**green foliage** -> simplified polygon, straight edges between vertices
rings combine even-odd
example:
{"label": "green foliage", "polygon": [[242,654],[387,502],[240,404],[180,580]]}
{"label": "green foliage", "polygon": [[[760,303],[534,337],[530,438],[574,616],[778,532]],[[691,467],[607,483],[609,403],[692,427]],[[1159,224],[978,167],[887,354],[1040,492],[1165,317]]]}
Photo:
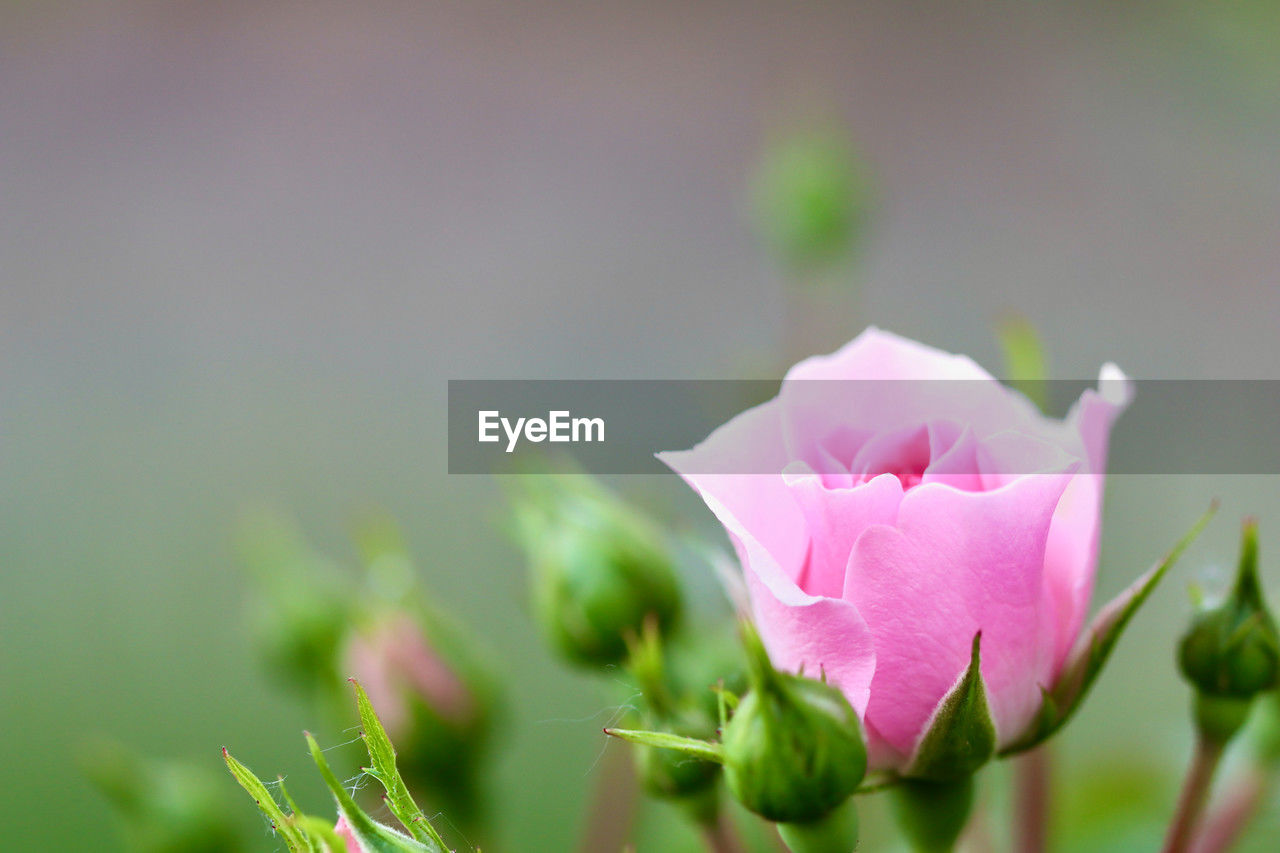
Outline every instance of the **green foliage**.
{"label": "green foliage", "polygon": [[342,643],[354,614],[349,587],[333,563],[312,549],[295,525],[281,515],[260,511],[248,514],[241,527],[240,553],[257,590],[251,613],[256,644],[271,671],[283,681],[310,695],[333,696],[341,682],[339,661]]}
{"label": "green foliage", "polygon": [[[305,736],[311,755],[326,785],[336,800],[338,811],[364,849],[381,853],[404,851],[411,853],[447,853],[446,845],[412,798],[396,766],[395,750],[362,688],[353,682],[358,710],[363,729],[362,735],[372,763],[364,772],[376,779],[386,791],[385,803],[409,834],[374,821],[356,802],[335,776],[317,742],[308,732]],[[279,789],[290,811],[286,813],[259,778],[224,749],[223,754],[228,768],[236,780],[253,799],[292,853],[346,853],[330,821],[300,813],[281,782]]]}
{"label": "green foliage", "polygon": [[363,738],[373,766],[365,770],[382,784],[387,794],[387,805],[398,820],[419,840],[434,843],[443,848],[443,841],[426,819],[422,811],[413,800],[396,766],[396,751],[362,687],[353,680]]}
{"label": "green foliage", "polygon": [[1013,387],[1020,391],[1043,412],[1048,412],[1049,401],[1045,381],[1048,376],[1043,345],[1038,332],[1033,324],[1022,315],[1009,314],[997,324],[997,333],[1003,354],[1007,379]]}
{"label": "green foliage", "polygon": [[966,776],[954,781],[938,782],[923,780],[905,780],[890,790],[890,802],[898,826],[914,850],[920,853],[944,853],[953,849],[968,820],[974,801],[974,785],[972,776]]}
{"label": "green foliage", "polygon": [[470,833],[485,811],[480,772],[501,705],[498,684],[476,639],[428,596],[415,576],[413,561],[394,521],[374,514],[358,525],[354,536],[363,572],[344,571],[313,549],[294,526],[269,513],[249,515],[243,529],[242,552],[257,587],[254,613],[259,647],[275,671],[314,700],[329,719],[344,725],[350,714],[346,680],[351,675],[382,686],[375,694],[385,717],[394,720],[402,772],[419,791]]}

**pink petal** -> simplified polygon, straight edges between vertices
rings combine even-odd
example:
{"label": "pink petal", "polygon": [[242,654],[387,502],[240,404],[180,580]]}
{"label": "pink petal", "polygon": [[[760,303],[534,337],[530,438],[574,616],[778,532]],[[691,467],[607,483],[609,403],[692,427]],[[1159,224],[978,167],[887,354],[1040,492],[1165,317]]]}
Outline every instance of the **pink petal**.
{"label": "pink petal", "polygon": [[793,497],[804,515],[813,543],[804,570],[796,580],[800,588],[812,595],[840,598],[842,594],[849,556],[858,537],[868,527],[874,524],[893,525],[897,519],[898,508],[903,496],[903,488],[899,479],[891,474],[883,474],[855,487],[846,489],[828,489],[815,473],[804,475],[789,475],[786,479]]}
{"label": "pink petal", "polygon": [[[334,827],[334,831],[345,843],[346,849],[346,853],[364,853],[353,831],[347,822],[345,816],[340,816],[337,821]],[[339,851],[334,851],[334,853],[339,853]]]}
{"label": "pink petal", "polygon": [[1042,617],[1049,606],[1043,583],[1045,541],[1055,508],[1071,477],[1065,473],[1024,477],[995,492],[965,492],[932,483],[909,491],[901,503],[897,528],[871,527],[859,538],[851,556],[844,598],[854,603],[875,637],[877,663],[867,715],[868,724],[894,751],[909,756],[937,704],[967,666],[972,636],[983,631],[982,672],[1000,741],[1019,735],[1040,704],[1039,684],[1046,683],[1053,660],[1054,626]]}
{"label": "pink petal", "polygon": [[768,552],[737,525],[727,525],[743,560],[747,586],[757,627],[774,665],[780,669],[796,672],[802,671],[813,677],[825,676],[828,681],[840,688],[860,718],[865,714],[875,667],[874,644],[866,623],[853,605],[844,600],[808,595],[783,575]]}
{"label": "pink petal", "polygon": [[810,357],[794,365],[787,373],[786,380],[846,380],[851,379],[898,380],[945,379],[992,380],[992,376],[967,356],[953,354],[871,326],[836,352],[829,355]]}
{"label": "pink petal", "polygon": [[778,403],[774,400],[744,412],[716,430],[692,450],[659,453],[657,457],[677,473],[707,501],[728,530],[748,530],[792,580],[800,575],[810,545],[803,514],[791,496],[782,474],[789,462],[781,437]]}
{"label": "pink petal", "polygon": [[1045,568],[1046,582],[1054,609],[1057,634],[1054,673],[1060,668],[1082,628],[1089,606],[1095,577],[1108,444],[1112,424],[1132,398],[1132,386],[1119,369],[1109,364],[1102,369],[1099,392],[1086,391],[1067,416],[1066,424],[1081,443],[1086,465],[1065,492],[1049,533]]}

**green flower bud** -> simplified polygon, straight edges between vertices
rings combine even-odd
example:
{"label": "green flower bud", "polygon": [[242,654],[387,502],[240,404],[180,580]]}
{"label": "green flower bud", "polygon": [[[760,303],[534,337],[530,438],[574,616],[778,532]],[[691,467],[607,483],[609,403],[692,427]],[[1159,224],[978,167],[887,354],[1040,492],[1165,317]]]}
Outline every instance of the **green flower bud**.
{"label": "green flower bud", "polygon": [[1230,593],[1222,603],[1199,613],[1181,642],[1179,660],[1182,672],[1201,694],[1209,697],[1247,700],[1259,693],[1276,687],[1280,680],[1280,636],[1263,600],[1257,572],[1257,523],[1249,519],[1244,525],[1242,551],[1235,583]]}
{"label": "green flower bud", "polygon": [[679,593],[671,560],[655,527],[584,475],[538,476],[527,498],[516,505],[516,518],[519,536],[530,561],[536,615],[553,646],[571,662],[597,667],[621,662],[627,654],[627,637],[639,635],[646,618],[652,616],[664,632],[676,621],[680,606]]}
{"label": "green flower bud", "polygon": [[779,140],[766,151],[754,180],[754,205],[758,230],[773,252],[795,273],[810,273],[843,260],[855,252],[866,225],[872,194],[865,166],[850,144],[837,133],[822,128],[788,135]]}
{"label": "green flower bud", "polygon": [[251,602],[251,619],[255,642],[263,660],[276,676],[296,689],[314,696],[333,696],[339,692],[342,681],[339,664],[341,645],[353,612],[351,591],[335,565],[313,549],[293,522],[269,512],[257,512],[244,519],[240,541],[243,561],[252,579],[255,593]]}
{"label": "green flower bud", "polygon": [[749,628],[746,633],[752,689],[741,701],[723,733],[723,752],[727,783],[734,796],[750,810],[770,820],[787,823],[809,823],[824,818],[853,793],[865,776],[867,757],[857,716],[842,693],[834,685],[774,670],[757,635]]}

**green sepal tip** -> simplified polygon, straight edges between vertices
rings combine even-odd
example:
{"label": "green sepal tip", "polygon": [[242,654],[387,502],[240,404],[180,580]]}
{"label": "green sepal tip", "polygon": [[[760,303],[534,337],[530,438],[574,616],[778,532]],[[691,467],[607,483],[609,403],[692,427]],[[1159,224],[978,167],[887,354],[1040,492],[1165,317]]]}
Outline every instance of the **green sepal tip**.
{"label": "green sepal tip", "polygon": [[665,732],[611,728],[604,728],[605,734],[634,744],[678,751],[693,758],[723,764],[724,760],[722,745],[714,743]]}
{"label": "green sepal tip", "polygon": [[988,761],[995,752],[997,736],[980,670],[981,631],[973,636],[969,666],[940,704],[927,731],[921,739],[905,775],[909,777],[941,782],[959,779],[969,776]]}

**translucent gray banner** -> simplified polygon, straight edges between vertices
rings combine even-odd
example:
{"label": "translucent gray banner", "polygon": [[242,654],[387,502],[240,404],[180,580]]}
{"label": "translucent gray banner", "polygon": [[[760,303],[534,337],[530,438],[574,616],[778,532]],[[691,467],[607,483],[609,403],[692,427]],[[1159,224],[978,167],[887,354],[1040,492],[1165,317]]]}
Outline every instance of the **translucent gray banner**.
{"label": "translucent gray banner", "polygon": [[[600,474],[656,474],[670,471],[654,454],[690,449],[745,410],[762,405],[733,439],[731,450],[685,460],[703,474],[777,474],[781,461],[798,461],[815,469],[868,464],[868,443],[887,433],[907,442],[915,428],[920,442],[932,442],[934,455],[976,448],[987,473],[1018,474],[1050,470],[1064,458],[1050,453],[997,451],[1019,435],[1058,446],[1067,456],[1087,457],[1088,434],[1111,407],[1122,409],[1111,432],[1108,474],[1280,474],[1280,380],[1110,380],[1001,383],[964,380],[900,381],[656,380],[450,380],[448,390],[448,465],[450,474],[522,473],[530,456],[550,453],[570,456],[587,471]],[[1041,416],[1030,400],[1039,401],[1052,416]],[[1086,406],[1097,406],[1091,418],[1081,420]]]}

